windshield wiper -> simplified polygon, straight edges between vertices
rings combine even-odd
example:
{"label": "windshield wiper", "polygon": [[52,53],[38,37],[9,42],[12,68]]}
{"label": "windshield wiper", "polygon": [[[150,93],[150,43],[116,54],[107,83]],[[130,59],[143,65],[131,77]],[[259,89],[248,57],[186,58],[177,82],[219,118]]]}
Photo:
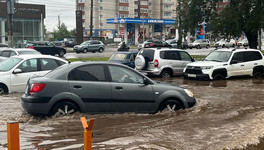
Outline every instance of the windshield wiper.
{"label": "windshield wiper", "polygon": [[211,61],[222,62],[221,60],[209,60]]}

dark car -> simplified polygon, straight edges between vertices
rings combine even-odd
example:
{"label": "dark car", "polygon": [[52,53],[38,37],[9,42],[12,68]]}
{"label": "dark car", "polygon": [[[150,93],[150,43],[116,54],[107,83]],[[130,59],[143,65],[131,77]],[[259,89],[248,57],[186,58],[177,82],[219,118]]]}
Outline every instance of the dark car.
{"label": "dark car", "polygon": [[113,53],[109,60],[110,62],[119,63],[126,65],[132,68],[135,68],[135,58],[138,52],[136,51],[132,52],[132,51],[130,52],[117,52]]}
{"label": "dark car", "polygon": [[72,63],[63,65],[43,76],[29,79],[26,91],[22,98],[22,106],[29,114],[38,115],[65,115],[76,112],[97,113],[122,113],[126,112],[147,113],[155,113],[159,111],[175,111],[179,109],[189,108],[195,105],[196,101],[191,91],[188,90],[181,87],[169,84],[162,84],[154,81],[131,68],[121,64],[105,62],[74,62]]}
{"label": "dark car", "polygon": [[148,40],[146,41],[142,44],[139,44],[138,46],[138,50],[141,50],[143,48],[158,47],[171,47],[173,46],[168,43],[164,41],[160,40]]}
{"label": "dark car", "polygon": [[66,54],[66,49],[64,47],[54,46],[56,45],[48,41],[40,41],[38,42],[34,42],[33,46],[28,47],[36,50],[43,54],[54,55],[58,54],[61,57],[65,56],[63,55]]}
{"label": "dark car", "polygon": [[8,45],[3,43],[0,43],[0,47],[8,47]]}

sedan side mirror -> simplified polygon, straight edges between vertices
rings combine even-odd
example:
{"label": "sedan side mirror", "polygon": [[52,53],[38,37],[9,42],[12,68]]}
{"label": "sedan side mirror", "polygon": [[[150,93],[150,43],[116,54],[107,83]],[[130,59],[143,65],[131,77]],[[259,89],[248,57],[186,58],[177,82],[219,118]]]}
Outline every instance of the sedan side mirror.
{"label": "sedan side mirror", "polygon": [[22,70],[17,68],[18,69],[16,69],[12,72],[15,74],[22,73]]}
{"label": "sedan side mirror", "polygon": [[143,78],[143,82],[146,86],[147,85],[149,84],[149,80],[147,78]]}

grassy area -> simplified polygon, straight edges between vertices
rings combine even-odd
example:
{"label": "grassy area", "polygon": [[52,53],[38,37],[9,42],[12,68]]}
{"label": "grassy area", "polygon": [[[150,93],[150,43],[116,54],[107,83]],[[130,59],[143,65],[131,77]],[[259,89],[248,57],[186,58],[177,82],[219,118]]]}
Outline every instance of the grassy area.
{"label": "grassy area", "polygon": [[[75,58],[69,59],[67,60],[71,62],[78,61],[108,61],[109,59],[109,57],[90,57],[88,58]],[[203,59],[204,58],[206,57],[202,55],[194,55],[191,57],[196,58],[194,59],[198,61]]]}

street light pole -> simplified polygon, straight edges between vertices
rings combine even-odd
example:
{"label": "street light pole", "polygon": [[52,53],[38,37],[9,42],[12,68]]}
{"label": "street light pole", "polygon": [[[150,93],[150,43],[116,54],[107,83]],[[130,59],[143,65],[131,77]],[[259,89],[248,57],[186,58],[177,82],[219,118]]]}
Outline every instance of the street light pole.
{"label": "street light pole", "polygon": [[93,0],[91,0],[91,6],[90,19],[90,38],[92,41],[93,33]]}

